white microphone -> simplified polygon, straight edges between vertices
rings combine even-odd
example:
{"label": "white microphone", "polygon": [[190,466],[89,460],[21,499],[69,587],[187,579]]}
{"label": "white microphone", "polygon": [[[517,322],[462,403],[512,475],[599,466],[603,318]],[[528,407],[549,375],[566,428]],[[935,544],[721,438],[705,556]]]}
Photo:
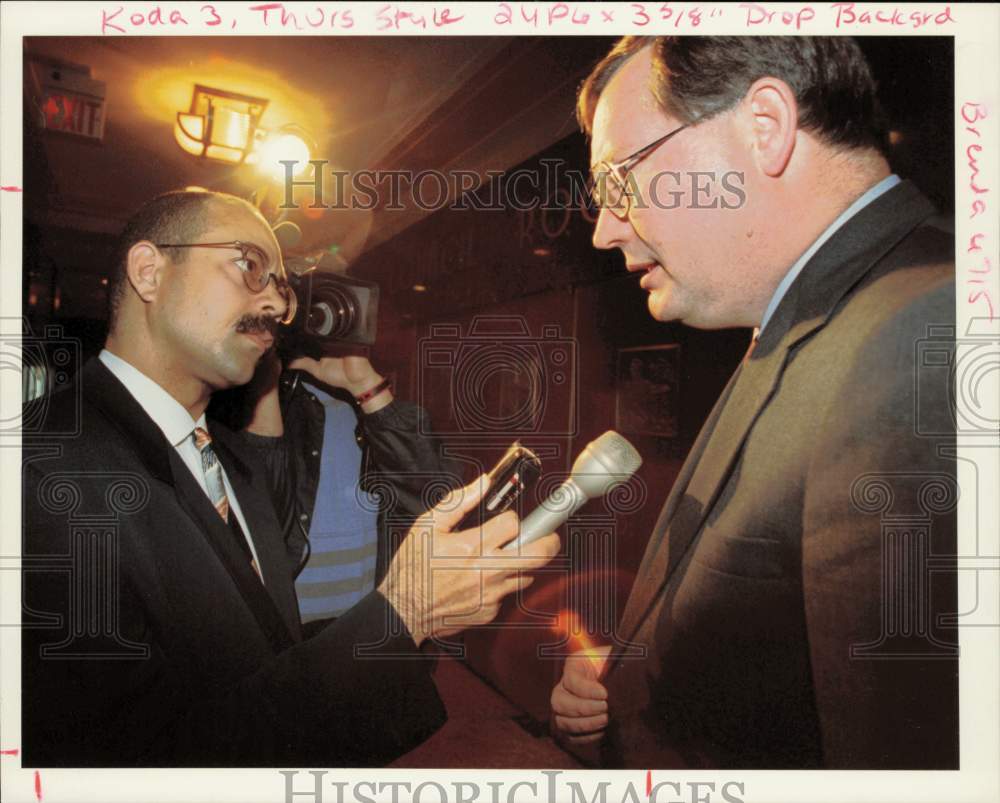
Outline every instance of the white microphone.
{"label": "white microphone", "polygon": [[504,550],[514,550],[554,531],[560,526],[588,500],[602,496],[613,486],[626,480],[641,466],[642,458],[633,446],[617,432],[609,430],[586,446],[574,462],[570,476],[548,496],[542,504],[521,521],[519,535],[506,546]]}

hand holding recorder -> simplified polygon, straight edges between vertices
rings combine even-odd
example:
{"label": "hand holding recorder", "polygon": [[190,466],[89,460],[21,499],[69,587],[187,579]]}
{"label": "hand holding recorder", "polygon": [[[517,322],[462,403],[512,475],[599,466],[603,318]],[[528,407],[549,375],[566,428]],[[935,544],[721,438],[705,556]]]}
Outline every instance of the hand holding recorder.
{"label": "hand holding recorder", "polygon": [[520,574],[546,565],[559,551],[559,537],[553,533],[543,537],[513,556],[501,549],[518,534],[518,517],[510,510],[487,521],[483,526],[461,531],[451,531],[464,515],[475,508],[488,487],[488,478],[484,475],[471,484],[454,492],[416,521],[398,550],[379,589],[397,611],[418,646],[427,638],[450,636],[470,626],[486,624],[495,618],[504,597],[531,584],[534,579]]}

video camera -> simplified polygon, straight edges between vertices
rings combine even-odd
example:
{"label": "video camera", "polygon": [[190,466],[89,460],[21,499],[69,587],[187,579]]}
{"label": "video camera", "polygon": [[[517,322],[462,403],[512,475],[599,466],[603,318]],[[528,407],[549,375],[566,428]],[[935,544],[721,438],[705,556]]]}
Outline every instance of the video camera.
{"label": "video camera", "polygon": [[299,309],[293,322],[281,331],[279,347],[288,354],[303,355],[318,359],[333,345],[372,345],[376,340],[379,291],[377,283],[321,270],[322,264],[313,260],[290,258],[285,261],[290,284],[298,299]]}

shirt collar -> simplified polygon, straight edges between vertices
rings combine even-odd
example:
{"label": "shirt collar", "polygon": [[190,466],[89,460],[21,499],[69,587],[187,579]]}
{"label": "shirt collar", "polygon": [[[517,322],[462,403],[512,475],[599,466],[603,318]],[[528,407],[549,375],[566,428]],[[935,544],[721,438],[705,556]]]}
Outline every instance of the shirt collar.
{"label": "shirt collar", "polygon": [[757,332],[763,331],[787,291],[809,261],[815,254],[833,235],[841,227],[870,203],[901,182],[899,177],[893,173],[870,188],[833,221],[827,228],[796,261],[787,272],[777,287],[768,304]]}
{"label": "shirt collar", "polygon": [[206,417],[203,412],[196,422],[184,407],[162,387],[128,362],[104,348],[99,354],[99,358],[139,403],[173,446],[178,447],[189,437],[196,426],[206,428]]}

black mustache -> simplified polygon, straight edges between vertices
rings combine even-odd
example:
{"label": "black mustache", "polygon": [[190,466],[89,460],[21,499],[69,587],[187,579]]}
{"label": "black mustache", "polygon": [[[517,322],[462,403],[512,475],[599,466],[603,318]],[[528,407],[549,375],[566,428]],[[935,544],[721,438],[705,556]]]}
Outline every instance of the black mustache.
{"label": "black mustache", "polygon": [[275,337],[278,330],[278,323],[274,318],[266,316],[260,316],[246,315],[239,320],[236,326],[237,333],[261,333],[266,332]]}

